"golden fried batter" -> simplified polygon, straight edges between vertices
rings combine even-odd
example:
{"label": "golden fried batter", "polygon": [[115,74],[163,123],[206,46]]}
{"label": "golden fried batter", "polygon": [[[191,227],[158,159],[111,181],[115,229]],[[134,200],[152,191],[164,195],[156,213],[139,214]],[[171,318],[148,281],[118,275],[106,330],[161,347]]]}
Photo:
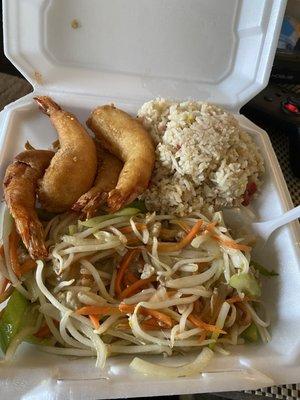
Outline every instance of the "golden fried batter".
{"label": "golden fried batter", "polygon": [[38,181],[42,176],[49,165],[51,160],[55,152],[43,150],[27,150],[16,156],[14,162],[8,166],[3,183],[5,200],[11,214],[15,221],[17,229],[30,255],[34,259],[44,259],[47,255],[47,250],[44,241],[44,234],[42,225],[39,220],[35,210],[36,194]]}
{"label": "golden fried batter", "polygon": [[95,109],[92,113],[87,122],[87,126],[94,132],[101,144],[105,148],[125,163],[120,174],[116,188],[110,191],[107,202],[111,211],[116,211],[126,204],[131,202],[147,188],[153,168],[155,159],[155,152],[151,137],[138,120],[134,119],[130,115],[123,111],[118,109],[112,105],[105,105]]}
{"label": "golden fried batter", "polygon": [[123,163],[113,155],[105,150],[96,142],[98,161],[98,172],[93,187],[86,193],[79,198],[72,208],[75,211],[82,211],[87,218],[91,218],[97,211],[100,206],[107,198],[108,193],[113,189],[114,189],[118,181],[119,175],[122,169]]}
{"label": "golden fried batter", "polygon": [[94,180],[97,168],[97,162],[96,149],[92,139],[74,115],[62,110],[51,98],[44,96],[34,98],[40,107],[50,118],[59,136],[60,148],[53,158],[40,184],[38,195],[43,208],[51,212],[63,212],[69,209],[79,197],[90,189]]}

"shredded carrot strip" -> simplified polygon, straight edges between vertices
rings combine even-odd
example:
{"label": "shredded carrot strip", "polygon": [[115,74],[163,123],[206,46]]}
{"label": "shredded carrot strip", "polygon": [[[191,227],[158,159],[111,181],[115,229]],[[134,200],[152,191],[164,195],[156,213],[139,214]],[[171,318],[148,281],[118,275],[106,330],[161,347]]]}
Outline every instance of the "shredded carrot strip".
{"label": "shredded carrot strip", "polygon": [[246,301],[251,301],[251,299],[249,297],[245,296],[242,298],[238,295],[237,295],[235,296],[234,296],[230,298],[226,299],[226,302],[230,303],[230,304],[243,302]]}
{"label": "shredded carrot strip", "polygon": [[131,285],[129,286],[120,293],[120,299],[128,298],[129,297],[139,292],[143,287],[147,286],[151,283],[155,281],[156,281],[156,277],[152,276],[152,277],[145,279],[141,279],[135,282]]}
{"label": "shredded carrot strip", "polygon": [[215,235],[213,235],[212,238],[219,242],[221,244],[227,247],[238,250],[245,251],[250,251],[251,249],[251,247],[249,246],[237,243],[230,239],[224,239],[219,236]]}
{"label": "shredded carrot strip", "polygon": [[20,262],[19,264],[18,254],[17,249],[18,251],[19,236],[14,226],[9,236],[9,255],[12,268],[17,277],[20,277],[21,275]]}
{"label": "shredded carrot strip", "polygon": [[99,320],[100,316],[98,315],[96,315],[92,314],[94,315],[89,315],[89,318],[93,325],[95,329],[98,329],[100,326]]}
{"label": "shredded carrot strip", "polygon": [[[133,231],[131,225],[130,225],[120,228],[119,229],[120,232],[125,233],[131,233]],[[138,230],[142,230],[147,228],[147,225],[143,223],[135,223],[136,227]]]}
{"label": "shredded carrot strip", "polygon": [[227,333],[214,325],[208,324],[201,320],[199,318],[192,314],[190,314],[188,318],[189,321],[197,327],[198,327],[207,331],[212,332],[225,334]]}
{"label": "shredded carrot strip", "polygon": [[40,328],[38,332],[36,332],[34,336],[38,338],[44,338],[48,337],[51,333],[51,332],[47,324],[44,325]]}
{"label": "shredded carrot strip", "polygon": [[213,232],[215,227],[217,224],[217,222],[215,221],[207,224],[206,223],[205,230],[206,231],[211,233]]}
{"label": "shredded carrot strip", "polygon": [[133,313],[136,305],[129,305],[122,302],[122,303],[119,304],[119,309],[121,313],[129,314]]}
{"label": "shredded carrot strip", "polygon": [[154,317],[150,317],[149,319],[143,321],[143,324],[150,326],[154,327],[152,326],[158,327],[159,325],[158,326],[158,322]]}
{"label": "shredded carrot strip", "polygon": [[165,325],[170,328],[173,327],[173,323],[171,317],[161,312],[156,310],[146,309],[142,309],[141,313],[144,315],[149,315],[155,318],[160,321]]}
{"label": "shredded carrot strip", "polygon": [[190,244],[193,239],[201,229],[203,222],[204,221],[200,220],[196,222],[196,223],[190,230],[189,232],[180,242],[176,243],[164,243],[160,242],[158,245],[158,251],[161,252],[173,252],[178,251]]}
{"label": "shredded carrot strip", "polygon": [[157,330],[159,329],[170,328],[163,323],[159,321],[152,317],[149,319],[144,321],[140,324],[143,330]]}
{"label": "shredded carrot strip", "polygon": [[141,250],[137,249],[133,249],[128,251],[120,262],[118,271],[116,275],[115,282],[115,291],[118,296],[121,294],[122,290],[121,286],[126,270],[129,268],[130,264],[134,258],[139,252]]}
{"label": "shredded carrot strip", "polygon": [[131,271],[127,271],[125,275],[124,280],[125,285],[129,286],[134,283],[140,280],[139,279],[135,274],[134,275]]}
{"label": "shredded carrot strip", "polygon": [[[140,306],[139,311],[142,315],[147,316],[149,315],[162,322],[167,326],[172,328],[173,324],[172,319],[167,315],[159,311],[149,309],[141,307]],[[134,313],[135,305],[128,305],[120,302],[119,309],[122,313],[130,314]]]}
{"label": "shredded carrot strip", "polygon": [[24,262],[20,267],[21,271],[21,275],[22,275],[28,272],[36,267],[36,262],[32,259],[30,258],[25,261]]}
{"label": "shredded carrot strip", "polygon": [[120,310],[116,307],[108,306],[85,306],[81,308],[76,310],[76,313],[79,315],[107,315],[120,314]]}

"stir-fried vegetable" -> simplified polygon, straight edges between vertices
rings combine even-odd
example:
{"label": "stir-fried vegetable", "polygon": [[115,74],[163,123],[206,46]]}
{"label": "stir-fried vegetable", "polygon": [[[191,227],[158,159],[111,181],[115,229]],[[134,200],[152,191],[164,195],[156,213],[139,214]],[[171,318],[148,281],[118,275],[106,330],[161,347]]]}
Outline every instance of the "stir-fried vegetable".
{"label": "stir-fried vegetable", "polygon": [[250,342],[257,342],[258,340],[258,334],[259,336],[258,330],[255,324],[254,323],[250,323],[252,324],[242,333],[242,337],[246,340]]}
{"label": "stir-fried vegetable", "polygon": [[254,277],[254,276],[249,273],[248,274],[243,273],[232,275],[229,282],[230,286],[231,286],[241,292],[246,292],[244,293],[251,295],[249,296],[259,297],[261,294],[261,289],[257,281]]}
{"label": "stir-fried vegetable", "polygon": [[[96,365],[103,368],[107,357],[116,354],[169,354],[204,349],[193,363],[177,368],[153,365],[136,358],[131,365],[142,373],[157,373],[161,376],[185,376],[201,371],[213,354],[212,350],[227,354],[225,343],[237,344],[242,339],[256,341],[258,333],[264,342],[270,338],[267,329],[269,322],[261,320],[252,304],[260,295],[261,289],[250,259],[250,247],[231,237],[226,228],[220,211],[210,217],[195,215],[181,218],[170,215],[143,214],[142,203],[135,203],[115,214],[101,215],[85,221],[78,221],[73,214],[60,215],[50,220],[45,228],[49,245],[49,256],[47,260],[34,262],[22,248],[18,236],[9,246],[7,237],[6,253],[10,255],[11,274],[7,273],[7,265],[2,265],[3,277],[0,282],[4,298],[13,292],[0,320],[0,344],[9,359],[20,342],[25,340],[34,343],[46,344],[45,350],[57,354],[69,354],[81,356],[96,355]],[[24,291],[28,300],[13,288],[15,284],[11,285],[11,277],[15,276],[18,290]],[[4,264],[7,258],[2,254]]]}
{"label": "stir-fried vegetable", "polygon": [[4,354],[12,340],[15,336],[27,323],[28,316],[29,304],[28,300],[23,297],[17,290],[14,290],[2,315],[0,319],[0,346]]}
{"label": "stir-fried vegetable", "polygon": [[213,352],[207,348],[205,348],[192,363],[183,366],[177,367],[171,367],[160,365],[154,364],[146,361],[139,358],[134,358],[130,365],[130,367],[145,375],[149,375],[170,378],[182,377],[197,374],[203,371],[210,361],[213,356]]}
{"label": "stir-fried vegetable", "polygon": [[79,225],[86,227],[96,227],[99,223],[122,216],[132,216],[137,214],[141,211],[137,208],[125,208],[113,214],[111,214],[103,215],[92,218],[85,221],[79,221]]}

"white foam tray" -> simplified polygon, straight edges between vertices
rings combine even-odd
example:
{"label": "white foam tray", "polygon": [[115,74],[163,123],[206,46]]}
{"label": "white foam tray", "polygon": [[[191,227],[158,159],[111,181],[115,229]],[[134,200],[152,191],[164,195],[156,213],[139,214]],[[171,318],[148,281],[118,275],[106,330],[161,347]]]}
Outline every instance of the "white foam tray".
{"label": "white foam tray", "polygon": [[[115,357],[109,360],[105,371],[95,371],[93,359],[74,359],[45,354],[26,344],[22,346],[14,363],[9,367],[0,365],[0,389],[3,396],[10,399],[19,398],[25,399],[44,398],[50,399],[63,398],[79,399],[110,398],[175,394],[250,389],[298,381],[300,376],[299,358],[300,354],[300,314],[299,299],[300,287],[299,242],[300,234],[297,224],[291,224],[276,233],[271,239],[267,249],[260,257],[266,266],[279,272],[279,277],[264,280],[263,289],[263,299],[272,322],[271,329],[272,341],[268,344],[237,346],[229,357],[216,356],[206,373],[198,376],[176,379],[161,379],[139,376],[128,368],[130,357]],[[5,109],[6,113],[2,117],[2,129],[0,162],[2,179],[6,167],[15,154],[22,150],[24,144],[28,139],[34,147],[47,147],[57,137],[47,117],[39,112],[30,95]],[[292,206],[285,182],[267,134],[243,117],[237,116],[257,143],[264,157],[267,169],[263,188],[261,194],[252,206],[260,219],[269,219],[277,216]],[[97,105],[105,103],[108,99],[71,99],[65,95],[56,95],[54,99],[67,109],[75,113],[84,124],[91,109]],[[186,362],[189,357],[177,357],[164,360],[159,356],[150,359],[174,365]],[[116,101],[116,105],[134,114],[137,110],[135,105]]]}
{"label": "white foam tray", "polygon": [[[36,94],[49,94],[65,108],[75,113],[84,124],[91,109],[97,105],[114,101],[116,105],[133,114],[144,101],[159,95],[182,99],[190,97],[218,103],[238,113],[239,108],[265,86],[268,80],[285,5],[285,0],[155,0],[133,0],[129,3],[119,0],[4,0],[4,29],[6,54],[32,84]],[[0,397],[12,399],[100,399],[251,389],[277,384],[297,382],[300,378],[300,310],[299,303],[300,283],[299,246],[300,236],[299,225],[294,223],[280,230],[272,237],[266,250],[260,257],[266,266],[280,272],[279,277],[264,281],[263,298],[272,322],[272,341],[266,345],[252,345],[235,347],[229,357],[216,356],[205,374],[188,378],[162,379],[141,376],[128,369],[130,357],[115,357],[109,360],[104,371],[94,370],[94,359],[73,359],[48,355],[29,345],[22,345],[12,366],[0,365]],[[8,164],[28,139],[35,147],[47,147],[57,137],[48,119],[37,108],[32,99],[33,95],[29,95],[6,107],[0,115],[0,176],[2,180]],[[267,170],[261,194],[252,206],[259,219],[271,219],[293,206],[281,171],[267,134],[242,116],[236,115],[256,141],[264,157]],[[160,357],[149,357],[172,365],[188,362],[188,357],[177,357],[164,360]],[[82,26],[75,31],[69,25],[75,17]],[[36,80],[38,71],[43,81]]]}

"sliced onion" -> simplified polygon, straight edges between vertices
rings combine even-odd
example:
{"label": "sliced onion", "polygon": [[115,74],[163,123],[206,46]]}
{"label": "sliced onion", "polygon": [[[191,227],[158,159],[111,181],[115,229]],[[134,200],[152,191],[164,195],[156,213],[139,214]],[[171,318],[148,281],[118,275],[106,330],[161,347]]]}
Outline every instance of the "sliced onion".
{"label": "sliced onion", "polygon": [[75,236],[79,238],[83,238],[87,237],[96,232],[108,227],[112,225],[116,226],[116,224],[128,221],[129,217],[123,216],[122,217],[114,218],[113,220],[111,219],[103,222],[93,227],[87,229],[82,232],[81,232],[77,234],[73,236]]}
{"label": "sliced onion", "polygon": [[129,342],[131,342],[137,345],[143,345],[145,344],[142,340],[138,339],[132,335],[131,335],[127,333],[112,329],[108,329],[106,333],[111,336],[126,340]]}
{"label": "sliced onion", "polygon": [[186,323],[188,317],[191,313],[192,312],[194,307],[194,303],[190,303],[187,307],[185,311],[182,314],[179,324],[180,330],[179,328],[180,333],[183,333],[185,329]]}
{"label": "sliced onion", "polygon": [[179,289],[179,291],[178,292],[182,294],[192,294],[197,295],[201,297],[205,297],[208,298],[212,295],[212,291],[210,290],[206,290],[204,286],[200,286],[198,287],[189,288],[185,288]]}
{"label": "sliced onion", "polygon": [[246,302],[245,305],[245,306],[248,310],[251,315],[252,318],[256,325],[258,325],[264,328],[266,328],[270,325],[270,321],[269,320],[265,321],[261,320],[255,311],[250,304]]}
{"label": "sliced onion", "polygon": [[65,312],[60,321],[59,329],[60,333],[60,334],[64,341],[70,346],[76,348],[86,348],[86,345],[72,338],[67,332],[67,324],[69,319],[72,312],[73,311],[67,311],[69,312]]}
{"label": "sliced onion", "polygon": [[96,367],[98,367],[102,369],[105,367],[105,364],[107,356],[107,347],[102,340],[98,334],[94,333],[92,328],[82,325],[81,328],[82,332],[92,341],[97,354]]}
{"label": "sliced onion", "polygon": [[200,285],[210,279],[216,272],[218,268],[217,265],[214,264],[206,271],[200,274],[184,277],[166,281],[166,285],[167,287],[180,289],[180,288],[191,287],[195,286]]}
{"label": "sliced onion", "polygon": [[[225,321],[227,317],[229,311],[231,307],[230,308],[230,304],[225,301],[222,305],[217,319],[215,324],[216,326],[217,327],[221,329],[224,327]],[[215,340],[218,338],[219,334],[219,333],[214,332],[211,337],[211,338]]]}
{"label": "sliced onion", "polygon": [[127,304],[136,304],[142,301],[148,301],[151,297],[156,291],[157,290],[153,288],[149,288],[149,289],[142,290],[141,292],[137,294],[123,300],[124,303]]}
{"label": "sliced onion", "polygon": [[53,293],[56,294],[61,290],[61,288],[70,286],[71,285],[75,282],[75,279],[72,279],[68,281],[63,281],[58,284],[53,290]]}
{"label": "sliced onion", "polygon": [[84,252],[95,251],[100,251],[115,248],[119,246],[120,242],[118,238],[115,238],[110,241],[106,243],[100,244],[88,245],[90,244],[85,245],[81,245],[68,248],[62,251],[61,254],[64,255],[72,253]]}
{"label": "sliced onion", "polygon": [[96,330],[94,332],[98,334],[102,334],[107,331],[110,327],[114,325],[119,318],[120,320],[120,315],[115,314],[108,317],[105,321],[101,323],[100,327]]}
{"label": "sliced onion", "polygon": [[136,357],[133,360],[130,364],[130,367],[137,371],[146,375],[156,376],[170,378],[182,377],[197,374],[203,371],[213,357],[213,353],[209,348],[204,348],[202,351],[193,362],[177,367],[170,367],[149,362]]}
{"label": "sliced onion", "polygon": [[156,354],[165,353],[169,355],[173,354],[172,353],[172,350],[169,348],[165,346],[161,346],[156,344],[148,345],[135,345],[137,346],[131,345],[119,345],[113,344],[109,346],[109,348],[111,353],[127,354],[148,353]]}
{"label": "sliced onion", "polygon": [[102,305],[107,304],[107,301],[102,297],[92,292],[88,292],[80,291],[77,295],[78,299],[82,304],[87,305],[104,306]]}
{"label": "sliced onion", "polygon": [[89,271],[92,275],[96,283],[97,284],[102,297],[106,299],[106,300],[114,303],[116,301],[113,297],[109,295],[103,282],[98,271],[96,269],[90,262],[86,260],[82,260],[81,263],[85,268],[89,270]]}
{"label": "sliced onion", "polygon": [[89,350],[90,349],[84,349],[66,348],[62,348],[51,346],[37,346],[38,349],[47,353],[55,354],[60,355],[70,356],[87,357],[95,356],[97,352],[93,349]]}
{"label": "sliced onion", "polygon": [[181,298],[175,298],[168,300],[156,302],[154,301],[144,302],[140,302],[139,305],[145,308],[146,308],[154,310],[167,308],[179,305],[194,303],[199,297],[198,295],[192,295],[192,296]]}

